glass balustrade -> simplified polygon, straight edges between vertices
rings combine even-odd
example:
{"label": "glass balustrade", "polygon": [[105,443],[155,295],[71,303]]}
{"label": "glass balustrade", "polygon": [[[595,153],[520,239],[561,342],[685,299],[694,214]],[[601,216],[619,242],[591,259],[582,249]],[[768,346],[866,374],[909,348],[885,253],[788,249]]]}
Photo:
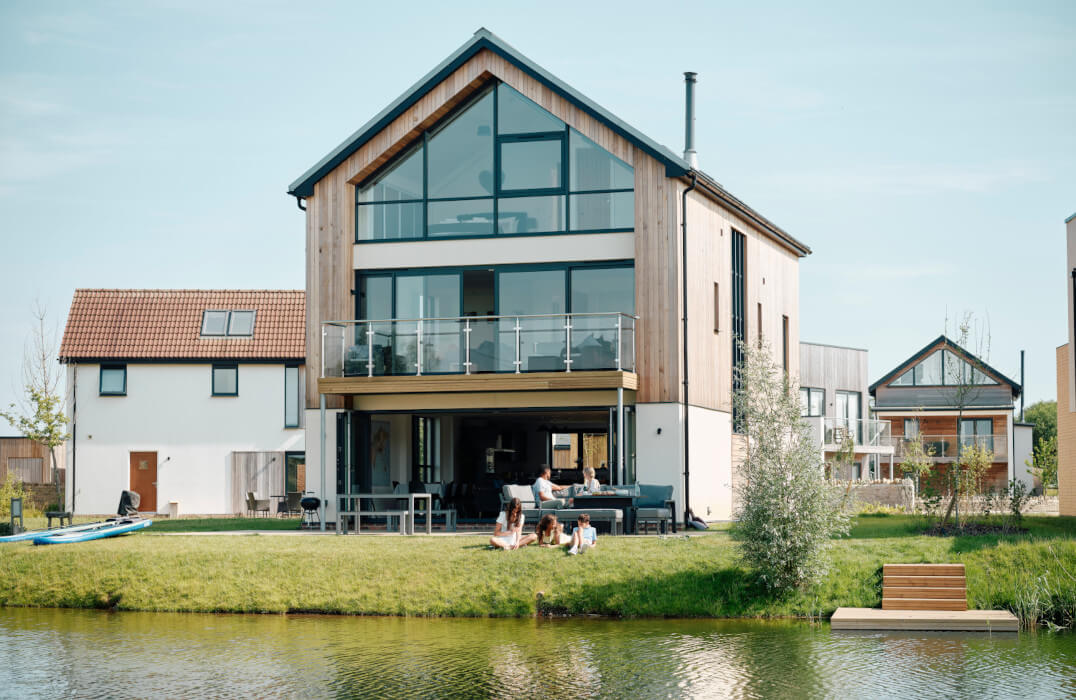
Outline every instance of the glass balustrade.
{"label": "glass balustrade", "polygon": [[603,370],[635,371],[635,316],[618,313],[567,314],[380,320],[337,321],[322,323],[322,377],[401,376],[435,374],[517,373],[532,372]]}

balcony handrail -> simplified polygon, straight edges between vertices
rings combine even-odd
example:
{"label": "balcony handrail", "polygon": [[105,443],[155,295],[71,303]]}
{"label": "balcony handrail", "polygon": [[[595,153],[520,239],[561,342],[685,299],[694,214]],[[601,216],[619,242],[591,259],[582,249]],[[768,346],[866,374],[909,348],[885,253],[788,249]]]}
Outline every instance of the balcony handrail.
{"label": "balcony handrail", "polygon": [[[443,374],[471,374],[477,366],[479,372],[528,371],[563,371],[569,373],[583,365],[585,369],[614,369],[634,372],[636,359],[635,334],[638,316],[624,312],[587,312],[377,319],[355,319],[322,321],[321,376],[423,375],[429,372]],[[472,333],[486,324],[492,324],[497,339],[514,334],[514,340],[508,343],[496,339],[497,350],[482,349],[479,365],[475,363]],[[560,332],[560,367],[535,368],[534,361],[546,366],[558,357],[537,335]],[[351,348],[365,349],[364,358],[355,357],[349,350],[349,329],[355,329],[355,340]],[[356,363],[365,364],[365,371],[354,372],[347,367]],[[411,337],[413,345],[397,345],[395,339]],[[375,338],[388,341],[375,354]],[[534,347],[524,358],[523,343],[533,343]],[[587,354],[583,354],[590,338],[598,339]],[[491,344],[484,331],[481,346]],[[452,336],[459,336],[460,345],[452,346]],[[552,323],[530,324],[531,320],[547,320]],[[576,338],[584,338],[579,349],[574,346]],[[462,355],[457,360],[451,360],[454,353]],[[358,335],[365,335],[365,342],[359,341]],[[511,322],[511,329],[504,326],[504,322]],[[326,351],[335,354],[331,361]],[[391,371],[383,371],[385,366],[393,367]],[[426,363],[428,350],[430,365]]]}
{"label": "balcony handrail", "polygon": [[604,317],[617,316],[634,320],[640,320],[639,316],[622,312],[566,312],[554,314],[514,314],[471,316],[440,317],[402,318],[378,319],[357,319],[322,321],[321,324],[338,326],[365,323],[385,323],[435,321],[463,321],[513,319],[548,318],[583,317]]}

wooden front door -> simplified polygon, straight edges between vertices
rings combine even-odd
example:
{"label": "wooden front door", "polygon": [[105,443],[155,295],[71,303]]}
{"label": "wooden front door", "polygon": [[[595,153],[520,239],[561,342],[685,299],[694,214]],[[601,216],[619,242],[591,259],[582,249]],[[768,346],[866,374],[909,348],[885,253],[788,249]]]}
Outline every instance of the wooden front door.
{"label": "wooden front door", "polygon": [[141,498],[138,510],[142,512],[157,512],[157,452],[130,452],[130,471],[129,490],[136,492]]}

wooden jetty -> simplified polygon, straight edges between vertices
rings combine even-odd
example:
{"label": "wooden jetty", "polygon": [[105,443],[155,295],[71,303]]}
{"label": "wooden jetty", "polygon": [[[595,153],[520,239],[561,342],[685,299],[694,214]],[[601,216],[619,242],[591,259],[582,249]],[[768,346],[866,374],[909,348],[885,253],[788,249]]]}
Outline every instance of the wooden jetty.
{"label": "wooden jetty", "polygon": [[842,630],[978,631],[1015,632],[1019,631],[1019,619],[1009,611],[985,610],[967,610],[965,569],[963,564],[886,564],[883,568],[883,585],[882,608],[839,608],[831,618],[831,629]]}

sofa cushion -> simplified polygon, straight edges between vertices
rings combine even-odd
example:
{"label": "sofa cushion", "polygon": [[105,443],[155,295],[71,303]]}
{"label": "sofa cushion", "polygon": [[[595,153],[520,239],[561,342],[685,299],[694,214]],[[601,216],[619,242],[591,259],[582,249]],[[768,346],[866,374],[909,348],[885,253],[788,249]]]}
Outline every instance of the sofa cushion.
{"label": "sofa cushion", "polygon": [[506,484],[502,486],[502,501],[507,502],[513,498],[519,498],[524,508],[533,508],[535,504],[533,493],[530,486],[526,485],[518,485]]}
{"label": "sofa cushion", "polygon": [[668,486],[641,484],[639,487],[639,495],[636,501],[636,506],[642,508],[662,508],[666,507],[666,501],[672,498],[673,486]]}

